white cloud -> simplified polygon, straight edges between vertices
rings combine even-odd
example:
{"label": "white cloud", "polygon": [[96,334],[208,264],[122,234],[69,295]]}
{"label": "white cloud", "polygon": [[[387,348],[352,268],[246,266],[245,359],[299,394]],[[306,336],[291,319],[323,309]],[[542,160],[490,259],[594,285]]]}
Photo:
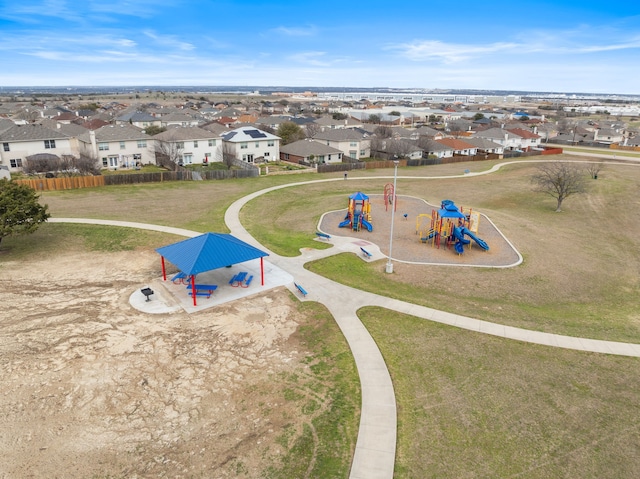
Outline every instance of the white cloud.
{"label": "white cloud", "polygon": [[179,40],[175,35],[160,35],[150,30],[145,30],[144,35],[151,39],[158,44],[164,47],[167,47],[179,50],[188,51],[192,50],[196,47],[193,44]]}
{"label": "white cloud", "polygon": [[439,59],[446,63],[453,63],[463,61],[476,56],[502,52],[512,52],[521,47],[521,45],[514,43],[495,43],[483,45],[477,44],[463,44],[447,43],[437,40],[425,40],[411,43],[398,44],[387,47],[390,50],[398,50],[406,57],[411,60],[417,61],[433,59]]}
{"label": "white cloud", "polygon": [[288,36],[298,36],[296,37],[305,36],[315,36],[318,32],[316,26],[296,27],[289,27],[281,26],[271,30],[272,32],[283,35]]}

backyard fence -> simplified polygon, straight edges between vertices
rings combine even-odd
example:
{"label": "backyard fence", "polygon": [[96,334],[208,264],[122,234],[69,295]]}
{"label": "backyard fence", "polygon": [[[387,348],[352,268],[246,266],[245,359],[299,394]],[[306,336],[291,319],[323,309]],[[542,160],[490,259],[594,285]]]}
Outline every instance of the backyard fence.
{"label": "backyard fence", "polygon": [[47,178],[23,179],[13,180],[19,184],[25,184],[38,191],[60,190],[84,188],[104,186],[105,184],[105,176],[79,176],[75,177]]}

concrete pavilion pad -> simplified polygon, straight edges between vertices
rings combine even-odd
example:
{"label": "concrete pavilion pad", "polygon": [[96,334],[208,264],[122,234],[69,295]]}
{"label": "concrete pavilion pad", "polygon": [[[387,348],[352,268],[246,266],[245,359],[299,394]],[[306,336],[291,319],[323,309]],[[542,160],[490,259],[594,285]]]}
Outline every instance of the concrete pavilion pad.
{"label": "concrete pavilion pad", "polygon": [[[163,281],[162,277],[154,279],[148,284],[140,286],[130,294],[129,302],[137,310],[152,314],[166,314],[183,310],[189,313],[205,310],[215,306],[233,301],[278,287],[292,284],[294,280],[293,276],[280,268],[267,261],[264,261],[264,287],[261,283],[260,260],[256,259],[243,263],[234,265],[230,268],[221,268],[198,274],[196,278],[196,283],[205,284],[214,284],[218,286],[208,299],[206,296],[196,296],[197,307],[193,305],[193,299],[188,293],[185,284],[174,284],[170,279],[175,273],[167,275],[167,280]],[[248,287],[232,287],[228,281],[236,274],[242,271],[254,276],[252,281]],[[140,290],[148,286],[155,292],[150,297],[150,301],[146,301],[146,297]]]}

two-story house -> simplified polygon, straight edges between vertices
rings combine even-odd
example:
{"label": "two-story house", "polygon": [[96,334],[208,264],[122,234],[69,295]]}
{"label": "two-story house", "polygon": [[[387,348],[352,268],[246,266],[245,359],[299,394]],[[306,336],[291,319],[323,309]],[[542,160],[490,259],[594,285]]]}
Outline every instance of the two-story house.
{"label": "two-story house", "polygon": [[58,130],[50,129],[38,124],[27,124],[25,125],[16,125],[8,128],[0,132],[0,163],[9,167],[10,171],[20,171],[28,156],[45,153],[54,155],[60,158],[64,155],[77,156],[78,152],[74,150],[71,139],[68,135]]}
{"label": "two-story house", "polygon": [[345,156],[356,160],[370,156],[370,144],[369,135],[359,130],[349,128],[345,129],[329,129],[318,133],[313,136],[313,140],[320,142],[337,149],[343,152]]}
{"label": "two-story house", "polygon": [[173,161],[181,165],[196,164],[206,164],[210,162],[219,162],[223,161],[222,147],[222,138],[214,132],[193,126],[188,126],[184,127],[173,127],[153,137],[157,151],[166,154]]}
{"label": "two-story house", "polygon": [[523,145],[522,137],[516,134],[501,128],[492,128],[485,130],[476,132],[474,136],[478,138],[484,138],[501,145],[505,151],[510,150],[518,150],[522,149]]}
{"label": "two-story house", "polygon": [[524,151],[528,151],[533,148],[538,148],[541,140],[541,136],[531,131],[525,129],[519,128],[511,128],[506,130],[512,134],[518,135],[521,139],[520,149]]}
{"label": "two-story house", "polygon": [[222,134],[223,146],[223,150],[241,160],[249,163],[253,163],[260,160],[267,161],[275,161],[279,158],[280,138],[277,136],[258,129],[251,126],[244,126]]}
{"label": "two-story house", "polygon": [[115,169],[120,168],[130,168],[147,164],[155,164],[155,154],[153,146],[153,139],[141,129],[129,124],[124,123],[117,125],[108,125],[95,130],[90,130],[78,137],[80,148],[80,154],[96,159],[101,168]]}

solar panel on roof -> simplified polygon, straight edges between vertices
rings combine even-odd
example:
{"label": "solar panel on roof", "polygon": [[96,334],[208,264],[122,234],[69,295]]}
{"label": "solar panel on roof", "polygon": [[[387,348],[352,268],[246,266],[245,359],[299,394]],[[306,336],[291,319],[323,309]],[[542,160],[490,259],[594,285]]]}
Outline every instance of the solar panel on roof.
{"label": "solar panel on roof", "polygon": [[238,132],[231,132],[223,136],[223,138],[227,141],[233,138],[237,133]]}
{"label": "solar panel on roof", "polygon": [[250,136],[250,137],[255,139],[258,138],[266,138],[266,134],[261,131],[257,130],[245,130],[245,133]]}

